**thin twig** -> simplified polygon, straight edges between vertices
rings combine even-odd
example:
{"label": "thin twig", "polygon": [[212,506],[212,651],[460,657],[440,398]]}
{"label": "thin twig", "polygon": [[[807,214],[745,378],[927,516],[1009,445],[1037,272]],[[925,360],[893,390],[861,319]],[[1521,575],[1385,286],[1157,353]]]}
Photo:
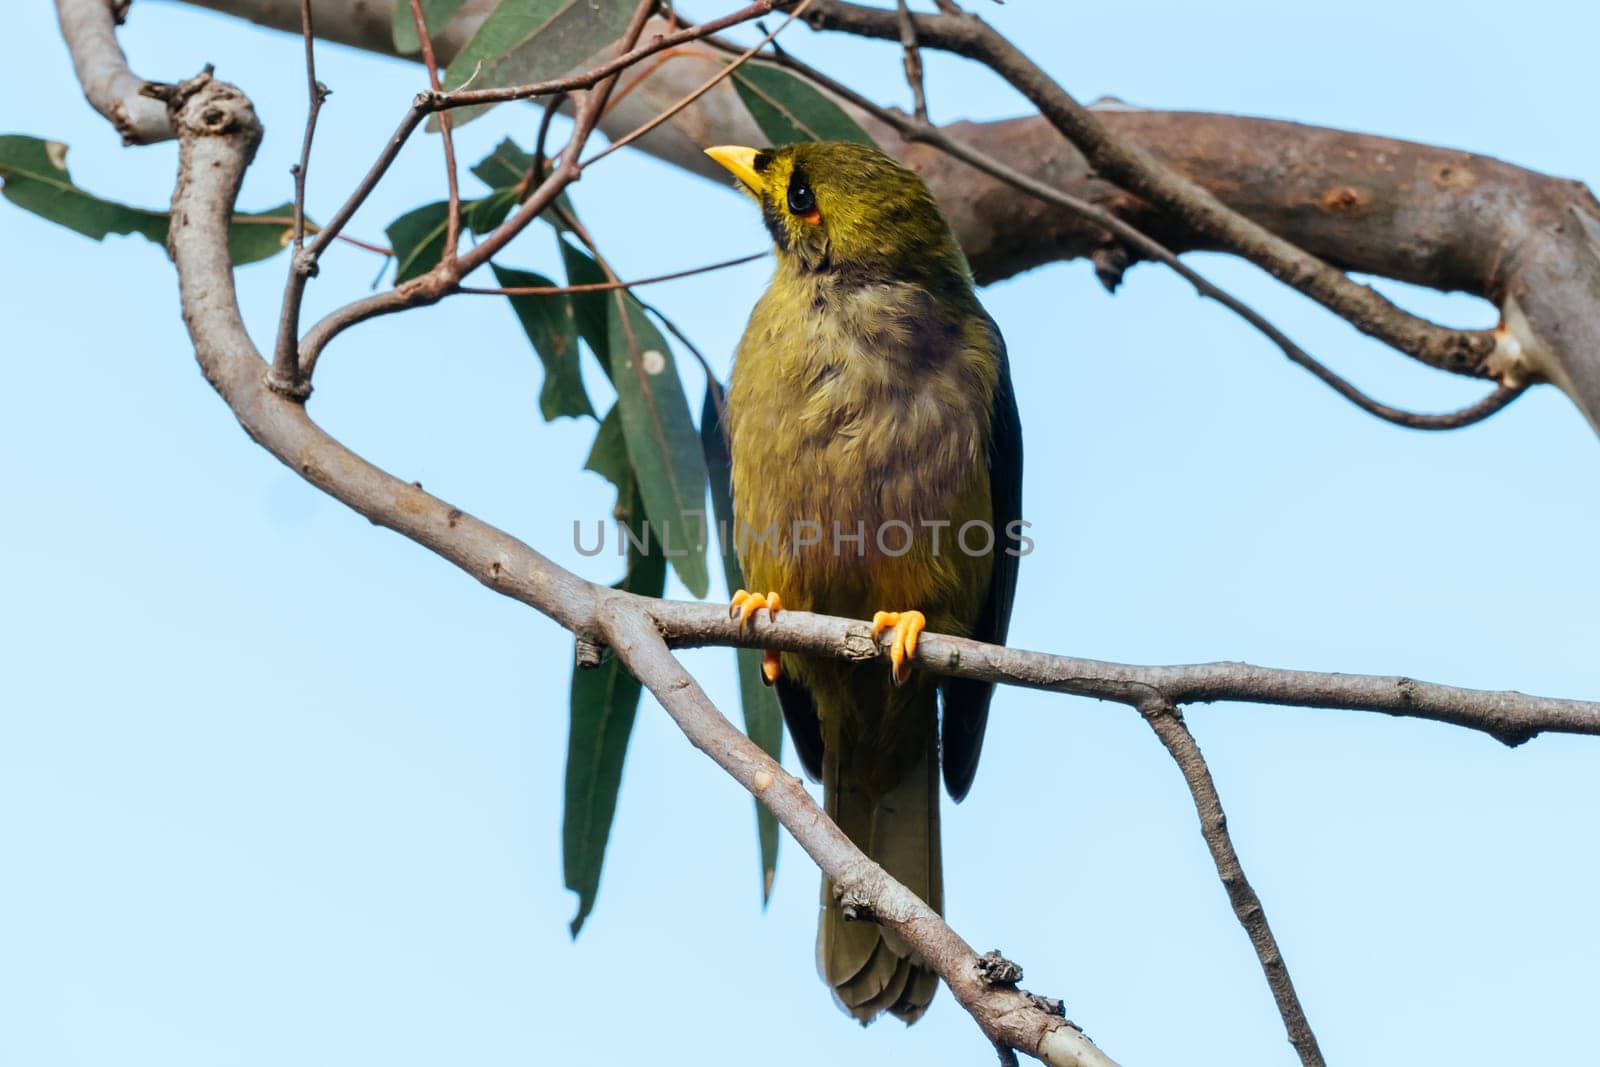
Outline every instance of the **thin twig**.
{"label": "thin twig", "polygon": [[1230,837],[1220,799],[1208,767],[1178,708],[1164,699],[1154,698],[1139,703],[1139,710],[1178,765],[1190,790],[1200,821],[1202,833],[1238,921],[1251,942],[1276,1003],[1287,1034],[1304,1067],[1323,1067],[1325,1062],[1270,926],[1260,899],[1248,881]]}
{"label": "thin twig", "polygon": [[530,296],[599,292],[628,289],[694,276],[742,265],[766,257],[770,252],[762,251],[706,265],[631,281],[613,280],[602,282],[562,286],[484,287],[458,286],[455,291],[462,294],[480,295]]}
{"label": "thin twig", "polygon": [[292,251],[281,310],[270,379],[275,387],[292,396],[304,396],[298,370],[298,345],[299,323],[305,287],[316,272],[315,258],[304,256],[306,182],[317,119],[330,90],[316,78],[314,51],[314,31],[311,0],[301,0],[300,9],[308,99],[308,108],[299,160],[292,168],[294,185],[292,233]]}
{"label": "thin twig", "polygon": [[[440,112],[438,119],[447,172],[448,192],[447,223],[442,258],[445,262],[453,261],[457,253],[461,224],[461,215],[457,168],[452,135],[453,116],[448,112]],[[423,59],[432,91],[437,94],[442,88],[438,64],[420,0],[409,0]]]}
{"label": "thin twig", "polygon": [[897,0],[897,11],[899,18],[900,38],[903,50],[903,63],[907,82],[911,90],[913,99],[913,112],[917,120],[928,122],[925,92],[923,64],[914,26],[907,0]]}
{"label": "thin twig", "polygon": [[544,177],[548,165],[547,148],[548,137],[555,115],[568,98],[568,93],[562,92],[555,95],[545,102],[537,132],[534,151],[528,174],[523,178],[522,185],[523,189],[530,188]]}
{"label": "thin twig", "polygon": [[[1482,400],[1456,411],[1439,414],[1409,412],[1374,399],[1309,354],[1266,317],[1183,262],[1176,254],[1131,224],[1106,209],[1047,184],[953,138],[934,125],[882,107],[845,84],[785,52],[769,60],[795,72],[891,126],[906,140],[928,144],[1032,196],[1070,211],[1102,227],[1150,259],[1162,263],[1188,281],[1201,296],[1222,304],[1272,341],[1293,363],[1307,370],[1358,408],[1385,421],[1415,430],[1439,431],[1463,428],[1490,417],[1523,394],[1526,385],[1499,387]],[[709,43],[726,48],[732,47],[713,38]]]}

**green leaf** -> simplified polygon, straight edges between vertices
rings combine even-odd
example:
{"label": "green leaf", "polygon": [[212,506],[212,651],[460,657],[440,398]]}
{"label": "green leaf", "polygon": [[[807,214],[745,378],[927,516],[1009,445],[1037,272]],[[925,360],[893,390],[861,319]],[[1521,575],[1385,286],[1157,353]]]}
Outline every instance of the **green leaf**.
{"label": "green leaf", "polygon": [[[612,375],[608,334],[609,299],[606,291],[571,294],[579,334],[599,359],[607,374]],[[609,280],[594,259],[565,240],[558,240],[569,286],[604,283]]]}
{"label": "green leaf", "polygon": [[745,106],[773,146],[809,141],[850,141],[873,146],[873,140],[840,106],[807,81],[782,68],[747,62],[734,72],[731,79]]}
{"label": "green leaf", "polygon": [[519,191],[515,188],[504,188],[496,190],[483,198],[463,204],[464,226],[474,234],[483,235],[500,225],[518,201]]}
{"label": "green leaf", "polygon": [[[701,435],[728,594],[744,586],[744,579],[736,551],[736,537],[731,494],[731,459],[720,414],[716,385],[708,380],[701,416]],[[764,683],[761,673],[762,652],[751,649],[737,649],[737,669],[745,729],[748,736],[779,763],[782,759],[783,727],[781,713],[774,691]],[[763,905],[770,899],[779,848],[778,824],[770,809],[755,799]]]}
{"label": "green leaf", "polygon": [[[480,234],[485,233],[505,217],[509,207],[531,195],[533,187],[524,188],[522,184],[532,169],[533,158],[510,139],[504,139],[491,154],[471,168],[471,173],[496,191],[479,204],[486,206],[492,202],[497,213],[489,226],[474,226],[473,231]],[[553,206],[575,214],[571,201],[563,191],[555,198]],[[560,224],[550,208],[541,216],[558,228]]]}
{"label": "green leaf", "polygon": [[639,484],[652,538],[663,541],[663,549],[680,579],[695,596],[703,598],[710,589],[705,559],[705,501],[707,474],[698,433],[691,416],[670,346],[636,299],[624,290],[607,292],[608,357],[630,461]]}
{"label": "green leaf", "polygon": [[[540,411],[547,421],[563,416],[595,416],[582,379],[575,315],[570,297],[565,294],[508,296],[508,300],[543,365],[544,377],[540,394]],[[543,275],[491,265],[501,287],[547,287],[555,284]]]}
{"label": "green leaf", "polygon": [[471,173],[491,188],[501,189],[520,183],[532,168],[533,158],[511,139],[506,138],[487,156],[471,168]]}
{"label": "green leaf", "polygon": [[[417,33],[415,19],[408,0],[396,0],[393,11],[392,36],[396,51],[403,56],[420,52],[420,41]],[[421,0],[421,8],[430,37],[436,38],[455,16],[464,0]]]}
{"label": "green leaf", "polygon": [[396,219],[386,230],[396,261],[396,285],[423,274],[438,264],[442,258],[448,220],[448,205],[446,201],[438,201],[418,207]]}
{"label": "green leaf", "polygon": [[[471,40],[451,62],[444,87],[455,90],[470,81],[472,88],[491,88],[545,81],[571,71],[622,35],[635,6],[616,0],[504,0],[490,13]],[[486,112],[487,107],[457,109],[454,113],[457,127]]]}
{"label": "green leaf", "polygon": [[[566,886],[579,895],[578,910],[569,927],[575,938],[594,906],[641,688],[638,682],[616,656],[610,656],[593,670],[575,669],[571,689],[571,717],[566,768],[563,825],[563,866]],[[586,467],[601,473],[618,486],[617,511],[618,520],[637,530],[643,522],[643,508],[638,489],[630,470],[619,411],[614,407],[602,422]],[[665,563],[657,550],[642,553],[629,541],[627,575],[614,587],[647,596],[661,596],[665,582]]]}
{"label": "green leaf", "polygon": [[[169,213],[134,207],[99,198],[74,184],[66,166],[67,145],[22,135],[0,135],[0,193],[27,211],[99,241],[111,234],[137,234],[164,247],[169,231]],[[268,258],[289,244],[292,233],[292,203],[263,212],[235,214],[230,232],[230,251],[236,266]],[[307,223],[308,232],[316,228]]]}

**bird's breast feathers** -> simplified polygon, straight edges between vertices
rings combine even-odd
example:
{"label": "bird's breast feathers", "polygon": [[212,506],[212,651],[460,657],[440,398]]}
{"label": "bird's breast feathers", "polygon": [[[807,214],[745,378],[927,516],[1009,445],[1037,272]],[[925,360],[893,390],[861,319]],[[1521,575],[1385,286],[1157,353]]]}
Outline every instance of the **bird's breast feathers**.
{"label": "bird's breast feathers", "polygon": [[792,606],[844,613],[877,600],[915,606],[971,597],[979,580],[986,582],[989,563],[962,552],[955,541],[959,526],[991,517],[987,460],[992,402],[999,375],[998,353],[989,327],[976,305],[946,313],[922,286],[905,282],[847,283],[834,276],[797,272],[772,287],[757,306],[738,351],[729,397],[737,540],[750,582],[781,590]]}

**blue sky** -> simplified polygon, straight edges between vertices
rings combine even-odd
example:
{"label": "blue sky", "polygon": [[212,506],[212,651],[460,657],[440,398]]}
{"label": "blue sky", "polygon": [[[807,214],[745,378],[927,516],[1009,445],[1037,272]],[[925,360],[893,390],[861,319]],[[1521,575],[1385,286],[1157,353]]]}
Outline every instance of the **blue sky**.
{"label": "blue sky", "polygon": [[[318,495],[249,442],[194,367],[164,255],[138,238],[95,244],[1,204],[0,281],[10,356],[0,397],[0,466],[11,500],[0,536],[0,1065],[502,1064],[983,1062],[992,1053],[946,993],[923,1023],[859,1029],[833,1008],[812,970],[816,872],[787,838],[770,909],[760,909],[751,806],[647,701],[641,708],[598,906],[575,944],[558,862],[570,640],[552,624]],[[1539,389],[1482,427],[1435,437],[1395,430],[1355,411],[1165,271],[1142,266],[1112,298],[1081,262],[1044,268],[984,292],[1011,348],[1029,453],[1025,507],[1039,547],[1024,563],[1014,644],[1143,663],[1229,658],[1593,698],[1597,688],[1596,438],[1559,393]],[[1191,710],[1235,836],[1332,1063],[1499,1063],[1509,1040],[1524,1063],[1584,1062],[1600,947],[1596,743],[1545,737],[1515,751],[1457,729],[1359,714],[1220,705]],[[1014,690],[1001,695],[972,797],[945,812],[948,916],[978,948],[1001,947],[1125,1064],[1278,1064],[1292,1060],[1247,942],[1234,924],[1176,769],[1139,718],[1123,708]],[[1460,146],[1568,177],[1600,181],[1587,62],[1600,18],[1584,6],[1350,2],[1339,11],[1263,3],[1142,5],[1137,26],[1110,5],[980,5],[1079,97],[1278,116]],[[502,301],[466,297],[347,333],[320,367],[313,414],[359,452],[603,581],[615,563],[571,551],[570,520],[605,514],[610,489],[581,468],[594,426],[537,418],[538,366]],[[172,80],[210,61],[250,93],[268,129],[243,206],[286,200],[305,107],[296,40],[176,4],[138,3],[122,39],[139,73]],[[735,193],[624,152],[575,190],[578,204],[624,276],[645,276],[763,247],[760,223]],[[12,10],[12,84],[0,128],[68,141],[75,177],[104,194],[156,206],[170,194],[174,147],[127,150],[82,101],[46,4]],[[416,66],[321,46],[318,72],[332,88],[311,176],[311,214],[325,218],[370,161],[423,76]],[[1408,363],[1234,261],[1193,259],[1382,398],[1437,411],[1479,391]],[[650,290],[723,370],[767,264]],[[419,138],[351,228],[364,238],[443,189],[437,144]],[[784,43],[892,101],[903,99],[897,49],[795,32]],[[1022,104],[990,77],[934,55],[928,90],[936,118],[1008,116]],[[308,317],[365,292],[378,263],[340,247],[310,291]],[[271,337],[285,264],[276,260],[240,272],[245,318],[259,340]],[[536,113],[506,108],[462,132],[464,159],[508,133],[530,141]],[[1465,325],[1493,318],[1477,302],[1385,285],[1413,308]],[[687,660],[724,709],[735,710],[730,653],[708,649]],[[550,270],[547,236],[515,244],[506,262]]]}

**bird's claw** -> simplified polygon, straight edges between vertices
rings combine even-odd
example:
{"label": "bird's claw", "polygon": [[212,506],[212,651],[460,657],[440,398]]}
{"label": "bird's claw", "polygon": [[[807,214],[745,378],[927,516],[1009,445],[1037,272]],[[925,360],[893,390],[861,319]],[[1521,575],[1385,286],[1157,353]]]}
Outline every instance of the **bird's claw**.
{"label": "bird's claw", "polygon": [[915,652],[919,636],[926,626],[925,616],[919,611],[910,610],[902,612],[878,611],[872,619],[872,636],[875,640],[884,630],[893,628],[894,633],[890,648],[891,674],[895,684],[902,685],[909,680],[911,672],[910,661]]}
{"label": "bird's claw", "polygon": [[[770,592],[765,596],[739,588],[732,597],[729,608],[729,617],[738,617],[738,628],[741,635],[751,616],[764,607],[768,612],[770,619],[774,619],[783,606],[777,592]],[[774,685],[778,679],[781,668],[780,654],[777,650],[769,649],[763,651],[762,676],[765,685]]]}

